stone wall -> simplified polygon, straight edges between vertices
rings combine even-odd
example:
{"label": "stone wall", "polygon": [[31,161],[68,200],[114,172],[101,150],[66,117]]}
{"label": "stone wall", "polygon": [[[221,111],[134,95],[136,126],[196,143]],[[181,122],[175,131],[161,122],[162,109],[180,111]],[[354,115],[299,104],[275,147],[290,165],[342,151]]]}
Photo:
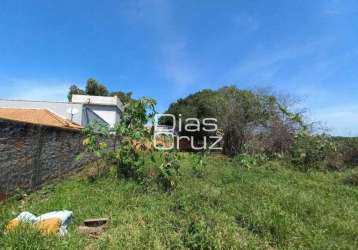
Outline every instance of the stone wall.
{"label": "stone wall", "polygon": [[31,190],[52,179],[57,178],[78,170],[85,163],[85,159],[79,161],[77,155],[82,151],[81,140],[82,135],[79,131],[75,131],[49,127],[0,120],[0,200],[15,192],[17,188],[28,191]]}

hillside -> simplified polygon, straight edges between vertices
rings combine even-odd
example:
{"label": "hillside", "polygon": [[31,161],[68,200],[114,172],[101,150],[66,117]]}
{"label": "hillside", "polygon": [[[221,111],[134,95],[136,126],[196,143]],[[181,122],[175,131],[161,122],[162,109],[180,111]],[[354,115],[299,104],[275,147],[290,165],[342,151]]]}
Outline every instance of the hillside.
{"label": "hillside", "polygon": [[[191,154],[183,154],[179,186],[170,193],[166,193],[152,186],[146,188],[133,181],[117,180],[114,174],[99,178],[93,182],[89,182],[83,173],[52,185],[48,185],[20,200],[13,198],[0,205],[0,249],[57,249],[241,249],[358,249],[358,188],[344,183],[346,177],[358,171],[350,169],[340,172],[323,172],[313,171],[306,173],[297,171],[279,162],[268,162],[245,168],[239,161],[221,156],[211,156],[205,159],[206,166],[201,176],[194,175],[192,167],[195,163]],[[74,212],[74,220],[71,224],[68,235],[64,238],[46,237],[28,229],[23,229],[8,235],[3,234],[4,223],[22,211],[28,211],[37,214],[60,209],[67,209]],[[75,229],[84,219],[93,217],[111,217],[110,227],[97,239],[88,238],[79,234]]]}

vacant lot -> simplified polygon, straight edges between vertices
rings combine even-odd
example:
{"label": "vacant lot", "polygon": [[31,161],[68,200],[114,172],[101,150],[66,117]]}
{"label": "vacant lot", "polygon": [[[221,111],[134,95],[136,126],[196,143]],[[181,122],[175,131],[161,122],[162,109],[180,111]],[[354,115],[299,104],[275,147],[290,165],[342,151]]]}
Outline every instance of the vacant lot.
{"label": "vacant lot", "polygon": [[[343,172],[311,172],[305,173],[294,170],[280,162],[269,162],[248,168],[240,165],[238,161],[220,156],[212,156],[205,159],[206,167],[202,174],[194,174],[192,155],[185,154],[182,161],[180,181],[176,189],[168,194],[153,186],[145,187],[132,181],[118,180],[111,174],[91,182],[82,174],[53,185],[49,185],[21,200],[15,198],[0,205],[0,249],[45,249],[234,249],[358,249],[358,188],[344,183],[344,179],[358,170],[347,170]],[[26,229],[7,235],[2,234],[4,223],[22,211],[28,211],[37,214],[64,209],[72,210],[75,216],[67,236],[63,238],[41,236],[36,232]],[[91,239],[81,235],[75,229],[84,219],[92,217],[111,217],[111,225],[98,239]]]}

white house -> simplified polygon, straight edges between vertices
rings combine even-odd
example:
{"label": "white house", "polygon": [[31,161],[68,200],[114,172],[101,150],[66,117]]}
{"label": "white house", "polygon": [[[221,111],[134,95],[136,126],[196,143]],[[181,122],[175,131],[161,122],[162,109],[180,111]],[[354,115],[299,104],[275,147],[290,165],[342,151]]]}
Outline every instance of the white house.
{"label": "white house", "polygon": [[123,105],[120,100],[117,96],[111,97],[96,96],[82,95],[72,95],[72,103],[78,103],[82,105],[82,121],[81,123],[83,126],[95,120],[98,122],[103,122],[108,125],[112,127],[119,121],[121,117],[121,113],[123,112]]}
{"label": "white house", "polygon": [[0,99],[0,108],[25,109],[46,109],[53,113],[54,113],[63,118],[78,124],[85,126],[91,122],[95,121],[104,125],[114,126],[114,124],[120,120],[121,114],[123,111],[123,105],[118,97],[104,97],[100,96],[78,95],[73,95],[71,102],[36,101],[24,100],[6,100]]}

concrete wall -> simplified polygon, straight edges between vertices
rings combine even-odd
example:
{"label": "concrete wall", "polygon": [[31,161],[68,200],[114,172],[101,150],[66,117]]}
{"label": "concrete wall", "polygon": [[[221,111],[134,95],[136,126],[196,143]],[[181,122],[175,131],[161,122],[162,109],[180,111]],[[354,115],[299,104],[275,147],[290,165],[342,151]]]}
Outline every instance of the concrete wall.
{"label": "concrete wall", "polygon": [[30,108],[37,109],[47,109],[52,112],[67,119],[71,120],[71,114],[66,111],[72,108],[72,109],[76,109],[78,110],[77,114],[73,115],[72,120],[74,122],[78,124],[83,125],[82,122],[82,108],[83,104],[79,103],[56,102],[38,101],[11,100],[1,100],[0,98],[0,108],[18,108],[27,109],[25,108],[32,109]]}
{"label": "concrete wall", "polygon": [[13,122],[0,120],[0,199],[14,192],[18,188],[25,190],[31,190],[52,179],[57,178],[78,170],[85,163],[86,158],[79,161],[76,158],[82,149],[81,139],[82,135],[78,132],[67,130]]}
{"label": "concrete wall", "polygon": [[112,96],[100,96],[82,95],[72,95],[72,97],[71,101],[75,103],[91,104],[95,104],[109,106],[116,106],[118,109],[123,110],[123,105],[119,98],[116,96],[110,97]]}
{"label": "concrete wall", "polygon": [[120,111],[116,106],[112,106],[94,105],[85,105],[85,107],[91,110],[101,118],[108,124],[112,127],[118,122],[120,121]]}

